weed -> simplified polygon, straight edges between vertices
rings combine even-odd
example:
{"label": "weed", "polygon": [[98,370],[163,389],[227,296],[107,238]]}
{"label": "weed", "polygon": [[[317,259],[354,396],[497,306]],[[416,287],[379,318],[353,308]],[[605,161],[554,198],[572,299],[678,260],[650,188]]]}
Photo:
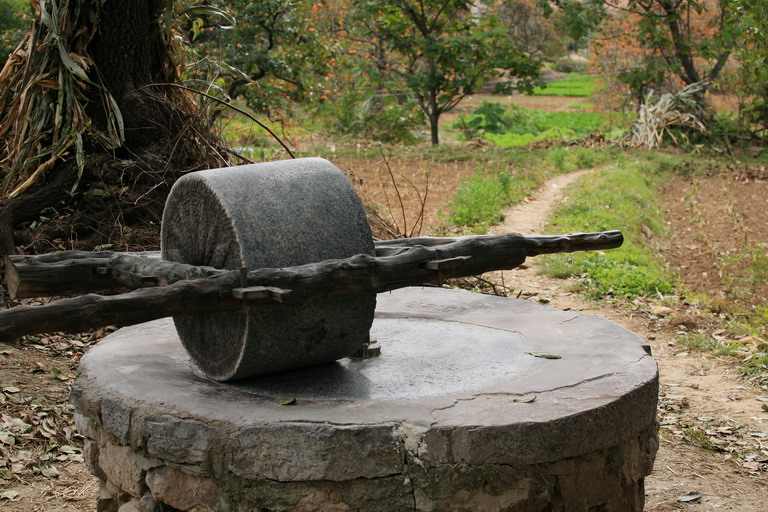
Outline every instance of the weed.
{"label": "weed", "polygon": [[496,102],[485,102],[467,117],[462,116],[453,126],[460,131],[464,139],[483,137],[500,147],[511,147],[524,145],[537,140],[554,139],[567,139],[584,136],[602,130],[603,120],[602,114],[594,112],[548,112],[537,110],[528,110],[515,105],[506,107]]}
{"label": "weed", "polygon": [[627,261],[590,254],[581,261],[587,278],[582,283],[587,296],[595,298],[610,296],[633,298],[640,296],[667,295],[673,293],[674,288],[661,272],[648,265],[636,265]]}
{"label": "weed", "polygon": [[717,452],[724,450],[713,442],[705,432],[699,428],[691,426],[683,429],[684,438],[693,444],[705,450]]}
{"label": "weed", "polygon": [[467,180],[463,181],[449,205],[449,212],[446,219],[452,224],[466,227],[477,233],[486,233],[490,225],[503,220],[502,211],[503,207],[509,203],[511,190],[511,175],[507,170],[494,173],[479,173]]}
{"label": "weed", "polygon": [[720,341],[705,333],[690,333],[680,338],[678,342],[679,346],[690,350],[694,350],[710,352],[717,356],[730,356],[734,355],[734,351],[740,347],[736,344],[727,344]]}
{"label": "weed", "polygon": [[754,246],[744,246],[741,251],[726,256],[720,259],[717,264],[728,295],[741,302],[755,304],[763,300],[768,289],[768,244],[758,244]]}
{"label": "weed", "polygon": [[567,150],[562,147],[553,148],[549,155],[549,159],[560,173],[566,172],[566,162]]}
{"label": "weed", "polygon": [[507,112],[504,106],[497,102],[483,101],[481,106],[473,111],[469,118],[460,117],[458,122],[455,126],[459,129],[465,139],[472,139],[490,133],[498,134],[503,133],[509,128],[512,121],[511,117]]}
{"label": "weed", "polygon": [[762,351],[751,355],[745,359],[739,368],[740,375],[752,381],[758,385],[763,385],[768,384],[768,352]]}

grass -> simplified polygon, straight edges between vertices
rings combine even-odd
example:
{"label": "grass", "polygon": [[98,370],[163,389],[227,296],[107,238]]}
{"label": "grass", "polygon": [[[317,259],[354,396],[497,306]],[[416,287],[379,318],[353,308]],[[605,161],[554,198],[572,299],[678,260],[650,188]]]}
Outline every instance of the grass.
{"label": "grass", "polygon": [[594,78],[586,74],[574,73],[569,73],[564,79],[548,83],[545,87],[539,87],[534,90],[534,95],[555,96],[588,97],[593,94],[597,89]]}
{"label": "grass", "polygon": [[745,346],[739,343],[729,343],[718,340],[706,333],[691,333],[680,338],[677,345],[682,348],[710,353],[717,357],[727,357],[732,358],[737,362],[739,375],[760,385],[768,382],[768,352],[764,350],[751,351],[745,358]]}
{"label": "grass", "polygon": [[482,137],[500,147],[509,147],[522,146],[538,140],[557,140],[578,138],[603,130],[604,121],[602,113],[585,111],[565,112],[551,112],[539,110],[530,110],[514,105],[505,107],[497,102],[484,102],[481,107],[473,111],[471,115],[461,117],[454,125],[462,134],[465,139],[472,139]]}
{"label": "grass", "polygon": [[462,233],[486,234],[490,225],[503,221],[502,209],[523,199],[529,192],[537,187],[541,180],[531,173],[511,173],[505,169],[499,170],[483,170],[471,178],[463,181],[453,198],[448,205],[449,210],[444,216],[447,222],[454,226],[460,227]]}
{"label": "grass", "polygon": [[641,154],[635,160],[619,162],[582,180],[570,189],[567,201],[558,208],[550,219],[548,231],[552,233],[621,230],[626,238],[623,246],[615,250],[553,255],[545,258],[542,263],[544,273],[557,277],[584,276],[580,289],[593,299],[611,296],[633,298],[640,296],[667,295],[673,293],[676,281],[675,276],[660,263],[651,240],[665,235],[665,223],[656,190],[663,178],[660,169],[666,168],[674,156]]}
{"label": "grass", "polygon": [[[485,234],[490,226],[503,220],[502,212],[504,208],[520,201],[532,193],[549,176],[602,165],[609,161],[621,161],[621,152],[614,148],[597,149],[578,147],[553,147],[546,149],[524,149],[514,148],[505,151],[493,150],[482,154],[486,156],[494,154],[494,159],[487,162],[482,170],[474,176],[463,181],[448,205],[448,211],[443,213],[444,221],[462,234]],[[467,152],[461,153],[455,148],[447,148],[440,152],[458,159]]]}
{"label": "grass", "polygon": [[691,350],[705,351],[710,352],[716,356],[734,356],[736,351],[742,346],[735,343],[724,343],[714,338],[710,335],[706,333],[692,333],[681,337],[678,342],[679,347]]}

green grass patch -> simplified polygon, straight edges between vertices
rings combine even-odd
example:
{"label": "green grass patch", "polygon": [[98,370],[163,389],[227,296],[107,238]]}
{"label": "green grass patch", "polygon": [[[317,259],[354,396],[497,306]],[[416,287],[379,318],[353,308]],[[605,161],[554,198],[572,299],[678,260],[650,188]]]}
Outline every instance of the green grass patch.
{"label": "green grass patch", "polygon": [[663,215],[656,190],[662,179],[658,171],[671,156],[658,155],[631,162],[621,162],[587,177],[569,189],[568,200],[555,211],[547,229],[551,233],[622,230],[625,240],[623,246],[614,250],[552,255],[543,259],[543,269],[547,274],[558,277],[580,276],[584,278],[580,287],[589,297],[596,298],[611,296],[629,298],[673,293],[676,280],[656,256],[648,233],[654,238],[665,235]]}
{"label": "green grass patch", "polygon": [[530,110],[514,105],[506,107],[496,102],[485,102],[468,116],[463,116],[452,126],[460,131],[466,140],[482,137],[501,147],[509,147],[522,146],[538,140],[565,139],[576,138],[603,131],[603,113],[583,111],[561,112],[550,112],[539,110]]}
{"label": "green grass patch", "polygon": [[704,430],[694,426],[683,428],[683,435],[686,440],[702,449],[709,451],[718,452],[723,451],[723,448],[714,443]]}
{"label": "green grass patch", "polygon": [[564,79],[548,83],[545,87],[539,87],[534,89],[533,95],[554,96],[588,97],[593,94],[597,89],[594,78],[589,75],[577,73],[569,73]]}
{"label": "green grass patch", "polygon": [[710,335],[706,333],[692,333],[681,337],[678,342],[678,346],[685,349],[710,352],[717,356],[733,356],[735,351],[740,348],[740,345],[733,343],[724,343],[714,338]]}
{"label": "green grass patch", "polygon": [[[615,148],[600,149],[576,147],[554,147],[547,149],[524,150],[516,148],[483,152],[484,156],[494,155],[493,159],[487,161],[482,171],[463,181],[448,205],[448,210],[442,213],[445,223],[450,226],[444,229],[465,234],[486,234],[490,226],[503,220],[503,209],[522,200],[540,186],[548,176],[565,173],[580,169],[602,165],[609,161],[621,160],[621,151]],[[449,154],[454,158],[459,158],[458,149],[444,149],[444,154]]]}
{"label": "green grass patch", "polygon": [[511,173],[505,169],[495,171],[484,170],[470,178],[463,181],[448,205],[448,212],[444,214],[444,218],[450,225],[459,227],[462,233],[482,234],[487,233],[490,226],[503,220],[502,211],[506,206],[518,202],[539,184],[540,180],[530,173]]}
{"label": "green grass patch", "polygon": [[685,349],[710,353],[717,357],[732,357],[738,364],[738,371],[741,376],[759,385],[763,385],[768,382],[768,352],[759,350],[752,353],[745,358],[743,352],[744,346],[738,343],[729,343],[718,340],[706,333],[691,333],[680,338],[678,346]]}

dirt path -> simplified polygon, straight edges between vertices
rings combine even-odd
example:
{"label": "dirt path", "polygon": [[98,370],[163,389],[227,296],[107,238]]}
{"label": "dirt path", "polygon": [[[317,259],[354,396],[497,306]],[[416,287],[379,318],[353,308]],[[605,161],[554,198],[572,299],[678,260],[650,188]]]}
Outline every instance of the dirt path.
{"label": "dirt path", "polygon": [[[608,301],[588,302],[567,290],[573,285],[572,281],[547,277],[539,274],[535,258],[528,265],[511,271],[486,275],[506,285],[522,298],[543,302],[557,308],[600,315],[622,325],[650,342],[660,368],[661,386],[659,409],[661,441],[653,474],[646,481],[646,512],[657,512],[679,510],[715,510],[749,512],[765,512],[768,501],[768,476],[757,469],[757,462],[738,458],[751,451],[768,448],[768,439],[760,436],[768,430],[768,418],[756,396],[767,393],[751,387],[736,376],[735,368],[708,355],[687,352],[676,347],[678,338],[696,327],[696,323],[702,321],[681,304],[668,311],[660,310],[649,304],[619,305]],[[587,170],[556,177],[549,181],[529,200],[505,211],[505,221],[492,230],[497,233],[513,231],[526,234],[544,231],[549,213],[567,192],[567,187],[591,171]],[[720,451],[706,450],[692,443],[691,438],[709,440]],[[701,498],[692,502],[678,502],[677,497],[690,492],[701,492]]]}

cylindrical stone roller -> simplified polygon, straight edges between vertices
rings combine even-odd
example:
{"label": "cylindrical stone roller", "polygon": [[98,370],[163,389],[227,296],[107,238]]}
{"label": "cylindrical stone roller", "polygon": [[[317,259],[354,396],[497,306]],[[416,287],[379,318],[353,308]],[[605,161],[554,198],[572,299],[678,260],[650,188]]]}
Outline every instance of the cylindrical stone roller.
{"label": "cylindrical stone roller", "polygon": [[[162,220],[162,257],[166,260],[232,270],[286,267],[374,252],[374,244],[362,203],[344,175],[328,161],[317,157],[266,163],[189,173],[175,183],[168,198]],[[255,376],[332,361],[351,355],[367,341],[375,307],[375,294],[317,298],[297,305],[244,305],[243,310],[173,317],[181,342],[194,362],[203,373],[215,380],[229,380]]]}

